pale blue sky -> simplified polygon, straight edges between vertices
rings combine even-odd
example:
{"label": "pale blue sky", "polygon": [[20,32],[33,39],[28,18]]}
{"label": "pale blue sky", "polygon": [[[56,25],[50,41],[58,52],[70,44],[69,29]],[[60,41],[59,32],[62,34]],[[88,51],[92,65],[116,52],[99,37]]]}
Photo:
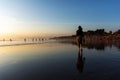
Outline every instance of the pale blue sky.
{"label": "pale blue sky", "polygon": [[[81,25],[85,31],[91,29],[89,30],[93,30],[99,28],[104,28],[107,30],[105,31],[111,30],[116,31],[114,30],[120,29],[120,9],[120,4],[119,6],[120,0],[0,0],[0,16],[4,16],[0,19],[1,22],[0,29],[4,29],[0,31],[3,32],[1,31],[6,32],[18,31],[29,32],[38,32],[52,34],[73,34],[77,28],[78,25]],[[5,28],[10,30],[3,31],[5,30]],[[1,20],[4,19],[4,22]],[[7,26],[5,25],[7,23],[8,24]],[[12,21],[13,24],[10,23]],[[1,27],[4,26],[4,28]]]}

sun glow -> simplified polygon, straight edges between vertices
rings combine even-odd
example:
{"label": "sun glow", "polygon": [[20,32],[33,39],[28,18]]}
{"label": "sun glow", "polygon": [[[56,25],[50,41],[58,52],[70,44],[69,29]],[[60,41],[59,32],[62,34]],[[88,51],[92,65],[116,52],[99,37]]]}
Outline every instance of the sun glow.
{"label": "sun glow", "polygon": [[15,23],[16,25],[16,20],[14,18],[6,16],[0,16],[0,33],[7,33],[11,32],[14,27]]}

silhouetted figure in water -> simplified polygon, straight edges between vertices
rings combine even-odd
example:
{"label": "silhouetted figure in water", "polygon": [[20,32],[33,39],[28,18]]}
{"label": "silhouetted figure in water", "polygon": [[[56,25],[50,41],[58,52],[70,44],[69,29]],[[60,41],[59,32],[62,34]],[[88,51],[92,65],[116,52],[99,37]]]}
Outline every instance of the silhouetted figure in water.
{"label": "silhouetted figure in water", "polygon": [[42,41],[44,41],[44,38],[42,38]]}
{"label": "silhouetted figure in water", "polygon": [[79,48],[82,48],[83,36],[84,38],[82,27],[80,26],[78,26],[78,30],[76,32],[76,38],[77,44]]}
{"label": "silhouetted figure in water", "polygon": [[2,40],[5,41],[5,39]]}
{"label": "silhouetted figure in water", "polygon": [[39,37],[39,42],[41,40]]}
{"label": "silhouetted figure in water", "polygon": [[24,40],[26,43],[26,38]]}
{"label": "silhouetted figure in water", "polygon": [[34,38],[32,38],[32,41],[34,41]]}
{"label": "silhouetted figure in water", "polygon": [[77,67],[78,70],[81,74],[83,71],[85,59],[85,56],[83,59],[83,50],[81,49],[79,49],[78,54]]}
{"label": "silhouetted figure in water", "polygon": [[37,37],[36,40],[37,42]]}
{"label": "silhouetted figure in water", "polygon": [[12,41],[12,39],[9,40]]}

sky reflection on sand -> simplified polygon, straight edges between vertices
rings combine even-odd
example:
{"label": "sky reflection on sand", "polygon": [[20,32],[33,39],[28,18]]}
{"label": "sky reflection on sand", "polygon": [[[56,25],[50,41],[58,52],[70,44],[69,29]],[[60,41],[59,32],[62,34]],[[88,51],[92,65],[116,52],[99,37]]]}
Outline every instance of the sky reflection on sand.
{"label": "sky reflection on sand", "polygon": [[[119,49],[114,46],[110,47],[108,47],[108,46],[101,50],[101,49],[92,48],[88,49],[86,44],[84,48],[83,46],[82,56],[79,55],[81,54],[78,50],[77,46],[69,43],[69,44],[54,42],[56,43],[37,44],[30,45],[12,46],[0,47],[0,80],[41,80],[39,79],[46,80],[50,80],[48,79],[57,80],[55,79],[60,80],[74,80],[78,79],[87,80],[104,80],[102,79],[111,80],[119,80],[120,78],[119,76],[120,72],[120,68],[119,70],[120,64],[120,58]],[[80,60],[84,60],[84,64],[83,61]]]}

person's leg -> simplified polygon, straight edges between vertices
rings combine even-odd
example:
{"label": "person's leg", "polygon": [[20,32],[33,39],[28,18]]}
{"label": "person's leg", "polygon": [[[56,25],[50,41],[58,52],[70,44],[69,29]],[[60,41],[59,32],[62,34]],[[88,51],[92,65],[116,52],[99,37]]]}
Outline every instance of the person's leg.
{"label": "person's leg", "polygon": [[82,38],[80,38],[80,49],[82,49]]}
{"label": "person's leg", "polygon": [[80,44],[80,49],[82,49],[82,44]]}
{"label": "person's leg", "polygon": [[80,47],[80,41],[79,37],[76,37],[76,42],[79,49]]}

